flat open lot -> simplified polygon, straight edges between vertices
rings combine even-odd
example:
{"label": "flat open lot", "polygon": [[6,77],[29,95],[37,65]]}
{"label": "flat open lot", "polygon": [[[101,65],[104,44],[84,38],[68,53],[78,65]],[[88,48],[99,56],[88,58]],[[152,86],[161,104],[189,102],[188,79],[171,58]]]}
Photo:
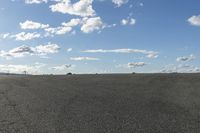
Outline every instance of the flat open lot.
{"label": "flat open lot", "polygon": [[56,76],[0,76],[0,133],[200,133],[200,74],[135,74],[125,75],[88,75]]}

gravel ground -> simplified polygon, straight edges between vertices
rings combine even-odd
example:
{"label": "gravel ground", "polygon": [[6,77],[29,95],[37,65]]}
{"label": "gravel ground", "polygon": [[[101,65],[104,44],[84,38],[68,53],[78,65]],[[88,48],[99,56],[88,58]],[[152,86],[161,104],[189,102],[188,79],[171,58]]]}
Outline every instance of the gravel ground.
{"label": "gravel ground", "polygon": [[121,74],[117,75],[80,75],[48,76],[0,76],[0,133],[200,133],[200,74]]}

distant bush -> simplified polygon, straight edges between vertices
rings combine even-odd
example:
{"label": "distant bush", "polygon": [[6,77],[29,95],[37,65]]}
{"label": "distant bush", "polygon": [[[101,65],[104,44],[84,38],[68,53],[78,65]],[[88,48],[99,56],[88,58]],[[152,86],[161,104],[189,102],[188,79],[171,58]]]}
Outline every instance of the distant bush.
{"label": "distant bush", "polygon": [[72,73],[70,72],[68,73],[66,74],[68,75],[72,75]]}
{"label": "distant bush", "polygon": [[132,74],[137,74],[134,72],[132,72]]}

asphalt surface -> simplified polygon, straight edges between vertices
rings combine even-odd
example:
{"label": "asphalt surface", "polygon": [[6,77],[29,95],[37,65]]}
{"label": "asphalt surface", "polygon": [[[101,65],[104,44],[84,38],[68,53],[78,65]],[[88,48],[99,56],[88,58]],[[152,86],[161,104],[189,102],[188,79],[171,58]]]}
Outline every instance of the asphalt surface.
{"label": "asphalt surface", "polygon": [[0,133],[200,133],[200,74],[135,74],[131,75],[93,75],[37,76],[0,76]]}

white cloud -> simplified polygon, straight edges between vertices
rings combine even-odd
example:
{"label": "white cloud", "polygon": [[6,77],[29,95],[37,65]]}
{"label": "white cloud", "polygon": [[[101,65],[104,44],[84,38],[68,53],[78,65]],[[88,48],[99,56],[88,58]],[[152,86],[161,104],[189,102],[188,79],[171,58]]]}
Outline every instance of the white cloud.
{"label": "white cloud", "polygon": [[8,51],[9,52],[2,51],[0,52],[0,56],[3,57],[9,58],[14,57],[15,58],[19,57],[23,57],[28,54],[28,55],[32,55],[34,52],[31,47],[24,45],[17,47]]}
{"label": "white cloud", "polygon": [[73,27],[78,25],[83,21],[81,19],[77,18],[76,19],[72,19],[68,22],[63,22],[62,25],[66,27]]}
{"label": "white cloud", "polygon": [[128,63],[127,66],[129,68],[133,68],[142,67],[146,65],[146,63],[142,62],[135,62],[133,63]]}
{"label": "white cloud", "polygon": [[34,47],[30,47],[26,45],[23,45],[12,49],[8,51],[0,51],[0,57],[3,57],[7,59],[16,58],[23,57],[27,55],[35,55],[42,56],[50,54],[53,54],[58,52],[60,48],[57,44],[53,44],[49,43],[45,45],[41,45]]}
{"label": "white cloud", "polygon": [[41,35],[35,32],[33,33],[28,33],[22,32],[15,35],[12,35],[11,38],[13,38],[13,37],[17,40],[23,41],[30,40],[35,38],[39,38]]}
{"label": "white cloud", "polygon": [[46,65],[46,64],[38,62],[35,62],[34,67],[39,69],[40,68],[47,66]]}
{"label": "white cloud", "polygon": [[130,25],[134,25],[136,22],[137,21],[133,18],[131,18],[129,23]]}
{"label": "white cloud", "polygon": [[60,12],[66,14],[75,15],[83,17],[89,16],[93,16],[95,15],[95,11],[92,6],[93,0],[81,0],[77,2],[73,3],[72,4],[71,0],[60,0],[59,2],[55,4],[50,6],[50,7],[53,13],[54,12]]}
{"label": "white cloud", "polygon": [[159,72],[166,73],[172,73],[176,72],[181,73],[195,73],[200,72],[200,68],[193,65],[185,64],[179,64],[177,65],[172,64],[165,66],[164,69],[163,69]]}
{"label": "white cloud", "polygon": [[99,60],[99,58],[89,57],[71,57],[70,60],[79,61],[95,61]]}
{"label": "white cloud", "polygon": [[33,48],[34,53],[40,55],[44,55],[57,53],[59,51],[60,47],[56,44],[49,43],[46,45],[40,45]]}
{"label": "white cloud", "polygon": [[81,31],[85,33],[90,33],[96,30],[99,31],[107,26],[102,22],[102,21],[100,17],[93,17],[91,18],[85,17],[82,19],[76,18],[72,19],[68,22],[63,22],[61,25],[61,26],[53,28],[51,27],[45,28],[46,34],[46,36],[52,35],[52,36],[56,34],[56,35],[60,35],[64,34],[69,33],[75,34],[76,32],[77,31],[73,30],[73,27],[80,25],[81,25]]}
{"label": "white cloud", "polygon": [[70,27],[59,27],[56,32],[57,35],[62,35],[70,32],[71,30],[72,32],[72,28]]}
{"label": "white cloud", "polygon": [[195,15],[191,17],[187,20],[191,25],[197,26],[200,26],[200,15],[195,16]]}
{"label": "white cloud", "polygon": [[45,30],[47,33],[47,35],[51,35],[55,34],[58,35],[62,35],[68,33],[72,31],[72,27],[58,27],[54,28],[46,28]]}
{"label": "white cloud", "polygon": [[165,73],[170,73],[177,72],[177,66],[173,64],[168,64],[170,65],[166,65],[160,72]]}
{"label": "white cloud", "polygon": [[1,38],[5,39],[9,37],[10,33],[3,33],[5,34],[0,34],[0,38]]}
{"label": "white cloud", "polygon": [[0,38],[4,39],[11,38],[16,38],[14,39],[18,41],[22,41],[31,40],[36,38],[40,38],[42,36],[40,34],[35,32],[31,33],[19,32],[21,33],[13,34],[8,33],[2,34],[0,34]]}
{"label": "white cloud", "polygon": [[191,61],[195,59],[195,57],[192,53],[190,56],[185,56],[179,57],[175,60],[179,62],[182,61],[182,62]]}
{"label": "white cloud", "polygon": [[72,19],[68,22],[64,22],[60,25],[63,25],[58,27],[53,28],[51,27],[45,28],[46,33],[47,37],[49,35],[54,35],[54,34],[58,35],[62,35],[67,33],[74,32],[72,30],[74,26],[80,25],[79,24],[83,21],[80,19]]}
{"label": "white cloud", "polygon": [[122,19],[121,22],[122,25],[135,25],[136,24],[136,20],[133,18],[128,18],[126,19]]}
{"label": "white cloud", "polygon": [[67,51],[67,52],[71,52],[72,50],[72,48],[68,48]]}
{"label": "white cloud", "polygon": [[122,19],[121,22],[122,25],[126,25],[130,22],[126,19]]}
{"label": "white cloud", "polygon": [[99,49],[95,50],[86,50],[82,52],[91,53],[137,53],[144,54],[147,56],[145,57],[152,58],[157,58],[158,56],[158,52],[144,50],[134,49],[116,49],[108,50]]}
{"label": "white cloud", "polygon": [[142,7],[144,6],[144,3],[143,4],[142,2],[138,4]]}
{"label": "white cloud", "polygon": [[10,73],[24,74],[25,70],[28,74],[36,74],[40,73],[40,68],[44,67],[46,65],[42,64],[44,65],[39,64],[29,65],[15,65],[11,64],[7,65],[3,64],[0,64],[0,70],[1,72]]}
{"label": "white cloud", "polygon": [[25,22],[21,23],[20,24],[21,29],[39,29],[42,28],[40,29],[47,28],[50,26],[47,24],[42,24],[40,23],[27,20]]}
{"label": "white cloud", "polygon": [[58,27],[54,28],[48,28],[44,30],[47,32],[47,35],[53,35],[51,34],[62,35],[68,33],[72,31],[72,27]]}
{"label": "white cloud", "polygon": [[36,4],[47,3],[49,1],[47,0],[25,0],[25,3],[28,4]]}
{"label": "white cloud", "polygon": [[71,69],[76,66],[69,64],[64,64],[66,65],[62,65],[49,68],[56,71],[63,71],[69,69]]}
{"label": "white cloud", "polygon": [[146,65],[148,65],[144,62],[130,62],[132,63],[122,64],[115,66],[118,68],[127,68],[125,69],[129,68],[127,69],[135,68],[142,67]]}
{"label": "white cloud", "polygon": [[84,18],[82,28],[81,26],[81,31],[83,31],[85,33],[90,33],[96,30],[100,30],[104,28],[104,26],[105,26],[100,17],[96,17],[92,18]]}
{"label": "white cloud", "polygon": [[147,54],[147,57],[150,58],[157,58],[158,57],[158,53],[152,52],[151,52]]}
{"label": "white cloud", "polygon": [[128,3],[129,0],[112,0],[112,2],[116,5],[118,6],[116,7],[119,7],[124,4]]}
{"label": "white cloud", "polygon": [[199,67],[195,67],[192,69],[190,69],[190,72],[196,72],[194,73],[198,72],[199,73],[200,72],[200,68]]}

